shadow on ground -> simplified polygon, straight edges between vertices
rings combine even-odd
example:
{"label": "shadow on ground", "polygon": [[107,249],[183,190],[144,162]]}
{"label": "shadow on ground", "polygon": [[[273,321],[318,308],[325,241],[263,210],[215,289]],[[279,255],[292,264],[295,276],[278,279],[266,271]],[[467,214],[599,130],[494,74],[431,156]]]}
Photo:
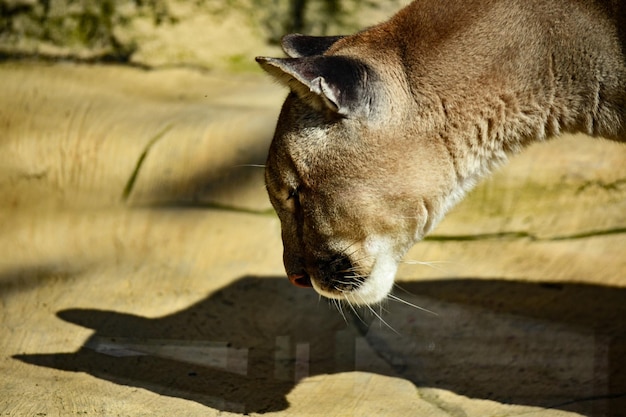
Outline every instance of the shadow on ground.
{"label": "shadow on ground", "polygon": [[[592,416],[620,415],[626,408],[626,289],[574,284],[538,284],[492,280],[444,280],[400,283],[402,299],[436,312],[432,314],[401,303],[389,303],[381,313],[393,332],[372,313],[361,311],[358,318],[346,307],[343,315],[311,291],[294,289],[284,278],[244,277],[185,310],[161,318],[148,318],[108,311],[70,309],[57,313],[62,320],[94,329],[94,333],[76,353],[17,355],[22,362],[53,368],[85,373],[120,384],[144,388],[165,395],[187,399],[226,411],[260,413],[288,409],[287,394],[306,376],[358,370],[383,373],[411,380],[418,387],[442,388],[467,397],[516,404],[556,408]],[[373,352],[387,362],[388,367],[371,366]]]}

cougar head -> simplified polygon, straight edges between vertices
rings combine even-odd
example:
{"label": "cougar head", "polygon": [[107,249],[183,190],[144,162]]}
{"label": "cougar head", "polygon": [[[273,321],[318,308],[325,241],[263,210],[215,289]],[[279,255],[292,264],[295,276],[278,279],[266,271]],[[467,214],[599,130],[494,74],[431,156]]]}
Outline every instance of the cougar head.
{"label": "cougar head", "polygon": [[349,38],[290,35],[283,40],[283,47],[289,58],[256,58],[262,68],[291,89],[282,109],[266,163],[266,184],[270,199],[281,221],[285,268],[291,282],[298,286],[312,287],[323,296],[360,305],[373,304],[385,299],[392,289],[398,264],[408,249],[435,225],[449,204],[455,178],[452,160],[443,142],[434,136],[433,121],[416,118],[419,113],[402,69],[391,50],[386,50],[382,58],[372,45],[363,50],[364,41],[354,42]]}

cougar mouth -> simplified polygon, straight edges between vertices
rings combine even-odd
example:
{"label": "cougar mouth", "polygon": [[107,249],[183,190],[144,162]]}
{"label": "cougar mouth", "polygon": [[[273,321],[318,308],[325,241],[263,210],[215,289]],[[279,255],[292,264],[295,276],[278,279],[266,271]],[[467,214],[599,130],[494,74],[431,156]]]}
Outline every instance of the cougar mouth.
{"label": "cougar mouth", "polygon": [[311,280],[313,288],[321,295],[331,299],[343,300],[355,305],[370,305],[379,303],[387,298],[392,289],[397,269],[397,263],[383,259],[377,259],[373,268],[369,275],[355,273],[342,276],[333,280],[333,287],[330,291],[314,279]]}
{"label": "cougar mouth", "polygon": [[367,276],[358,272],[357,268],[353,265],[348,256],[340,256],[335,257],[337,258],[318,261],[313,261],[310,266],[306,268],[308,272],[295,273],[288,275],[290,281],[294,286],[305,288],[312,287],[319,291],[326,293],[344,293],[354,290],[366,280]]}
{"label": "cougar mouth", "polygon": [[378,303],[385,299],[392,289],[397,269],[397,263],[391,255],[386,253],[381,253],[376,256],[372,266],[368,268],[352,261],[345,255],[331,259],[317,260],[314,265],[307,267],[305,272],[289,274],[289,279],[296,287],[311,287],[319,294],[329,299],[344,300],[353,305],[369,305]]}

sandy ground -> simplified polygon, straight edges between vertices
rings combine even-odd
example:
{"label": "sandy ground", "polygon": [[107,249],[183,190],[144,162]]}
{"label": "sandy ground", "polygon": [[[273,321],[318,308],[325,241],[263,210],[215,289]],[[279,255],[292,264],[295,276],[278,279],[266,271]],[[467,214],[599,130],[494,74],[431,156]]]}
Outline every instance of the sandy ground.
{"label": "sandy ground", "polygon": [[210,416],[252,414],[307,416],[626,416],[626,146],[584,137],[567,137],[530,148],[484,183],[453,211],[429,239],[415,246],[400,269],[397,295],[436,314],[392,302],[372,312],[339,310],[310,291],[292,288],[282,274],[280,227],[264,192],[262,165],[284,91],[259,74],[221,76],[180,69],[148,71],[122,67],[3,63],[0,70],[0,416]]}

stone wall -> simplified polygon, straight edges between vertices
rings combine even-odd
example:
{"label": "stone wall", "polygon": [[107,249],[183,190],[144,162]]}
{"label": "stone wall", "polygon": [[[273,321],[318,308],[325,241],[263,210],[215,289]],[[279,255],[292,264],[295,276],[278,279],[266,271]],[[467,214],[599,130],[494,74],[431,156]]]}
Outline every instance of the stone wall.
{"label": "stone wall", "polygon": [[275,46],[282,35],[291,31],[320,35],[350,32],[385,19],[408,1],[396,0],[380,3],[369,0],[165,0],[0,0],[0,56],[7,58],[17,57],[66,58],[90,61],[106,61],[129,62],[144,66],[184,65],[239,70],[254,68],[250,58]]}

